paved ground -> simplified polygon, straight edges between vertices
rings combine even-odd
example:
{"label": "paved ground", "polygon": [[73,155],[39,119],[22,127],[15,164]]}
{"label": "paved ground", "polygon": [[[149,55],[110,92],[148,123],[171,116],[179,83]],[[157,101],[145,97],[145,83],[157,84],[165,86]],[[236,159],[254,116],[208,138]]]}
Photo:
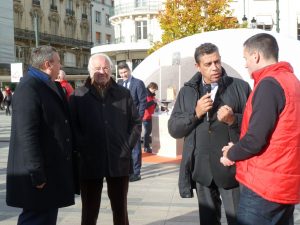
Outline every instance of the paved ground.
{"label": "paved ground", "polygon": [[[142,180],[134,183],[130,183],[128,199],[129,220],[131,225],[199,225],[198,213],[196,199],[180,199],[177,186],[178,172],[178,164],[168,164],[146,163],[142,169]],[[0,225],[16,225],[17,217],[20,210],[15,208],[7,207],[5,201],[5,185],[6,167],[10,126],[10,117],[5,116],[2,110],[0,113]],[[75,205],[70,207],[64,208],[59,211],[58,225],[80,225],[81,207],[80,198],[77,196]],[[106,186],[104,188],[101,207],[98,224],[105,225],[112,225],[112,216],[109,202],[106,191]],[[296,224],[300,225],[300,207],[298,206],[295,212],[295,218]],[[222,221],[222,225],[226,225],[225,219],[223,215]]]}

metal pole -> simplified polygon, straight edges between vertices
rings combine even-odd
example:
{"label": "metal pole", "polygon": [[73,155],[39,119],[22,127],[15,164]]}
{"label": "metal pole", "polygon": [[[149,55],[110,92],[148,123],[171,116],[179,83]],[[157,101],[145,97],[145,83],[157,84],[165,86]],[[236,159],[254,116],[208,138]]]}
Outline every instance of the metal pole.
{"label": "metal pole", "polygon": [[91,26],[91,41],[93,45],[93,25],[92,27],[93,21],[93,12],[92,7],[93,9],[93,4],[91,4],[90,7],[90,12],[91,14],[90,19],[91,17],[91,21],[90,24],[91,22],[90,28]]}
{"label": "metal pole", "polygon": [[278,34],[280,32],[279,21],[280,21],[279,14],[280,14],[279,9],[279,0],[276,0],[276,30]]}
{"label": "metal pole", "polygon": [[35,39],[36,47],[40,46],[39,45],[38,29],[38,19],[36,11],[34,14],[34,23],[35,35]]}

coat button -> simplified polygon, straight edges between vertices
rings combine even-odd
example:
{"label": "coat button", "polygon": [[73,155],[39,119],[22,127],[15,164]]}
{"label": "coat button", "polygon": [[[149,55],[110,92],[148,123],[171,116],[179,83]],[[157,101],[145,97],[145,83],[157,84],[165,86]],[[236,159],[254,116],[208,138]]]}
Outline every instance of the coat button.
{"label": "coat button", "polygon": [[68,138],[67,137],[66,142],[70,142],[70,139]]}
{"label": "coat button", "polygon": [[65,121],[65,124],[69,123],[68,122],[67,118]]}

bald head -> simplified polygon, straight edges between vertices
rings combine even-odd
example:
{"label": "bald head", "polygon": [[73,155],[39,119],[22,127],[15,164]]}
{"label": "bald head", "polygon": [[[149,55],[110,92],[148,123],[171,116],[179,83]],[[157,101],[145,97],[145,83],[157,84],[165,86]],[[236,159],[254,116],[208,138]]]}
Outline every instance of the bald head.
{"label": "bald head", "polygon": [[58,75],[58,79],[61,80],[66,80],[66,75],[64,71],[62,70],[60,70]]}

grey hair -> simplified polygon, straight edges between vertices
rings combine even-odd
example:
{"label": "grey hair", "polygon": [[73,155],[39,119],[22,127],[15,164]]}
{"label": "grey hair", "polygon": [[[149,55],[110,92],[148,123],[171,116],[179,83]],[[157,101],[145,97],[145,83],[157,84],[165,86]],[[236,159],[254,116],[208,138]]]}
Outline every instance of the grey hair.
{"label": "grey hair", "polygon": [[96,57],[100,56],[104,57],[109,64],[111,70],[113,69],[113,65],[112,61],[109,56],[103,53],[96,53],[92,55],[91,56],[88,63],[88,70],[90,74],[91,79],[93,76],[93,74],[91,74],[92,68],[90,67],[92,67],[91,63],[93,58],[94,59]]}
{"label": "grey hair", "polygon": [[53,61],[53,56],[56,51],[57,53],[57,51],[54,47],[50,46],[43,45],[33,49],[31,53],[31,65],[36,68],[41,69],[45,61]]}

